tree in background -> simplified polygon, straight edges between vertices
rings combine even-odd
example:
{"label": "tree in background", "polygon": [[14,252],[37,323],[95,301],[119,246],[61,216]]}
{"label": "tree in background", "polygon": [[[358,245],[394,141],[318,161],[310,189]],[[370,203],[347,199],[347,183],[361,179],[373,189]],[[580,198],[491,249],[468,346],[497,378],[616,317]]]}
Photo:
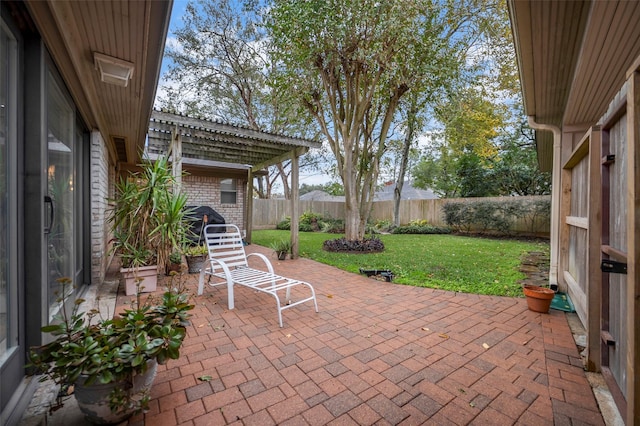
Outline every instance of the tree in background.
{"label": "tree in background", "polygon": [[489,156],[482,156],[472,150],[457,151],[448,145],[443,137],[437,136],[431,140],[429,147],[425,149],[421,159],[412,171],[415,186],[421,188],[430,188],[443,198],[530,195],[544,195],[550,193],[551,173],[541,172],[538,167],[536,150],[532,131],[522,120],[518,126],[507,126],[495,140],[495,153]]}
{"label": "tree in background", "polygon": [[428,103],[455,77],[464,59],[467,40],[464,30],[483,9],[484,1],[399,0],[391,2],[372,0],[314,0],[310,1],[276,0],[269,12],[269,28],[279,68],[283,73],[280,81],[301,103],[317,122],[335,157],[338,173],[344,186],[346,203],[345,233],[348,240],[362,240],[380,169],[380,161],[387,147],[387,137],[403,96],[412,91],[421,94]]}
{"label": "tree in background", "polygon": [[[246,125],[254,129],[276,133],[286,133],[314,139],[317,133],[312,122],[297,110],[299,106],[292,102],[285,89],[273,86],[273,63],[268,53],[266,33],[263,25],[258,1],[237,2],[228,0],[198,0],[188,2],[183,18],[183,24],[175,33],[176,40],[167,42],[166,56],[171,59],[168,72],[163,77],[168,84],[166,98],[159,100],[162,107],[191,115]],[[269,168],[269,174],[264,181],[260,178],[256,191],[260,197],[268,198],[277,179],[281,180],[286,198],[290,195],[288,180],[290,169],[288,161]],[[314,161],[301,160],[301,167],[313,165]]]}
{"label": "tree in background", "polygon": [[501,195],[528,195],[549,193],[550,176],[537,169],[535,148],[532,143],[531,132],[523,118],[520,87],[507,9],[504,0],[496,0],[486,4],[494,13],[479,21],[477,38],[470,46],[464,71],[434,109],[435,116],[442,128],[430,142],[412,173],[416,187],[432,189],[442,197],[475,197]]}

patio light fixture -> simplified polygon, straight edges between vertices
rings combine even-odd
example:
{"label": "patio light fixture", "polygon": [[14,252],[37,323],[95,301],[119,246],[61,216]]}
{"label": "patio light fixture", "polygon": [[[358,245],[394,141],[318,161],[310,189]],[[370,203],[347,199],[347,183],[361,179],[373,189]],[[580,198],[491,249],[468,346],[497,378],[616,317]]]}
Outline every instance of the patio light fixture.
{"label": "patio light fixture", "polygon": [[132,76],[134,69],[134,64],[123,60],[105,55],[100,53],[94,52],[94,61],[95,69],[99,70],[101,82],[112,84],[123,87],[127,87],[128,83]]}

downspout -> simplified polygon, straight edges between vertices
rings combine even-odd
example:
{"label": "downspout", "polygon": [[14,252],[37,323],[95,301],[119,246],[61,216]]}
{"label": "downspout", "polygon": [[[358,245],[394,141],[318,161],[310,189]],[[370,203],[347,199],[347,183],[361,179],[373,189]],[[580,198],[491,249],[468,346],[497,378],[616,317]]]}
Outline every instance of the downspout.
{"label": "downspout", "polygon": [[535,123],[535,116],[528,116],[528,124],[532,129],[550,131],[553,133],[553,155],[552,178],[551,216],[550,231],[550,261],[549,282],[550,286],[558,286],[559,244],[560,219],[561,171],[561,131],[559,127],[552,125]]}

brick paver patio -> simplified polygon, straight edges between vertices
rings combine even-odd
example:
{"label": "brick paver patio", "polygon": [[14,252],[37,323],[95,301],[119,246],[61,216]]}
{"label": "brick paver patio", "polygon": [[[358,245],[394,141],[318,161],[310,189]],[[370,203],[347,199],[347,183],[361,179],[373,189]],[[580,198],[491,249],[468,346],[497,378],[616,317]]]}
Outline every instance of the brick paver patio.
{"label": "brick paver patio", "polygon": [[[236,309],[228,311],[225,287],[205,288],[204,295],[196,297],[191,326],[179,360],[160,366],[152,391],[151,411],[128,420],[130,425],[333,425],[412,425],[427,424],[446,425],[485,424],[489,425],[604,424],[587,379],[564,313],[552,310],[549,315],[529,312],[524,299],[461,294],[376,281],[304,259],[276,261],[269,250],[251,244],[247,251],[260,251],[272,257],[277,273],[307,281],[315,285],[320,313],[315,313],[311,302],[283,312],[284,328],[279,327],[273,298],[240,286],[236,288]],[[197,275],[190,276],[195,294]],[[126,303],[127,298],[119,295],[118,304]]]}

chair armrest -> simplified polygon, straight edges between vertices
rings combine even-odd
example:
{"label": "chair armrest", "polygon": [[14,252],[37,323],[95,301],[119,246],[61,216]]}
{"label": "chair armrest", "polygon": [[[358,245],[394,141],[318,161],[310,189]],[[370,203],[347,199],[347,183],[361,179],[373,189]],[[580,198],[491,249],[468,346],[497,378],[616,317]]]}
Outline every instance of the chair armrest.
{"label": "chair armrest", "polygon": [[[221,267],[224,273],[228,286],[232,285],[231,273],[228,267],[224,262],[217,259],[212,259],[208,257],[203,264],[200,274],[198,288],[198,295],[201,295],[203,292],[204,282],[204,278],[206,274],[212,274],[213,272],[212,264],[217,263]],[[204,264],[209,264],[205,268]]]}
{"label": "chair armrest", "polygon": [[269,273],[274,274],[274,270],[271,263],[268,258],[264,255],[260,253],[249,253],[247,256],[247,261],[251,256],[255,256],[259,258],[263,261],[269,272]]}

